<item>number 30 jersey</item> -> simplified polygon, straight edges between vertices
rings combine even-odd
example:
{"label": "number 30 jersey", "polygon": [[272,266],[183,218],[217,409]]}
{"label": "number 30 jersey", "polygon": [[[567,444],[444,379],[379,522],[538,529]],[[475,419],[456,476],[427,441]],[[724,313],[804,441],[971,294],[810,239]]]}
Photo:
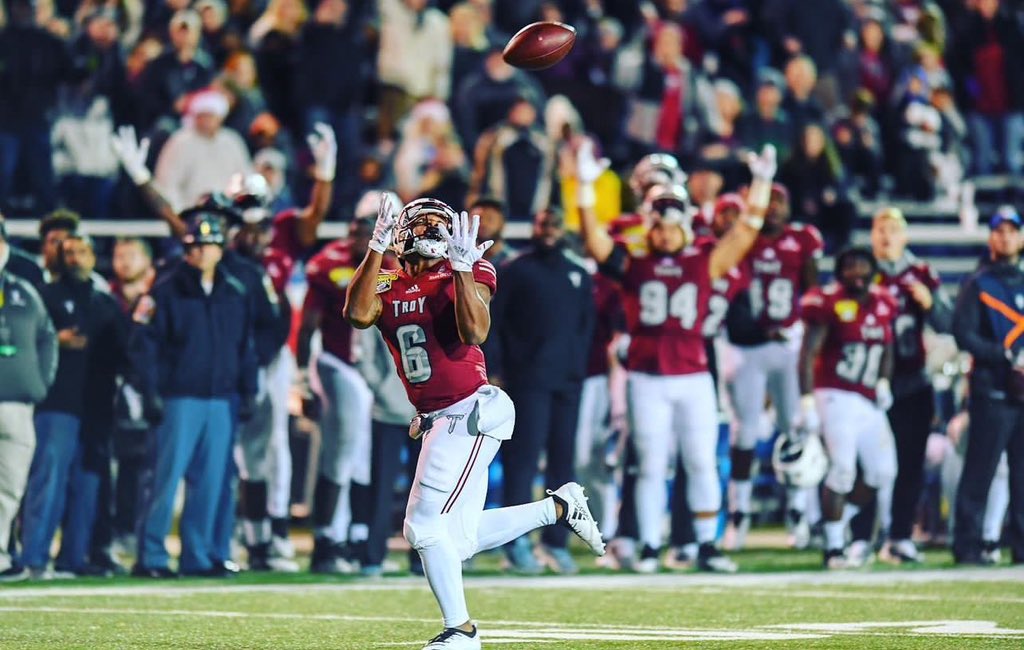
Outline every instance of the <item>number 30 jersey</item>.
{"label": "number 30 jersey", "polygon": [[[612,255],[601,267],[602,273],[621,282],[622,298],[630,340],[626,366],[629,370],[657,375],[684,375],[708,371],[708,366],[703,331],[709,312],[709,305],[714,294],[709,268],[712,246],[689,247],[674,255],[660,255],[652,253],[631,257],[624,247],[616,246]],[[733,274],[738,278],[740,273],[734,269]]]}
{"label": "number 30 jersey", "polygon": [[[446,260],[413,277],[402,270],[382,270],[377,277],[377,292],[383,303],[382,311],[377,323],[391,352],[410,401],[420,413],[436,411],[468,397],[488,381],[484,356],[479,346],[464,344],[458,335],[455,312],[455,284],[450,263]],[[485,285],[494,293],[497,287],[496,271],[488,261],[480,260],[473,267],[474,281]]]}
{"label": "number 30 jersey", "polygon": [[749,290],[752,312],[759,325],[766,330],[788,328],[800,319],[799,305],[803,287],[802,269],[808,258],[820,258],[823,252],[823,241],[819,232],[813,225],[789,224],[778,237],[759,236],[746,259],[752,275]]}
{"label": "number 30 jersey", "polygon": [[801,305],[804,320],[810,325],[821,325],[827,327],[828,332],[815,364],[814,380],[815,388],[830,388],[856,392],[874,402],[876,396],[875,387],[880,377],[881,365],[886,346],[893,341],[892,324],[897,314],[897,304],[889,294],[876,286],[872,286],[864,305],[850,297],[838,283],[834,282],[826,286],[811,290],[804,296]]}

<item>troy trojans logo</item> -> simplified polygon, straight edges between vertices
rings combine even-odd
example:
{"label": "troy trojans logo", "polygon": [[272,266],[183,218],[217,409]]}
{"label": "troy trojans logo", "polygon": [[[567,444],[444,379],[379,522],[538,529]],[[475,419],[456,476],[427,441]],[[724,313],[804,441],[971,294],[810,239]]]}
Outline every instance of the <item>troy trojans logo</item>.
{"label": "troy trojans logo", "polygon": [[465,418],[465,414],[450,414],[446,416],[449,420],[449,434],[453,434],[455,431],[458,422]]}

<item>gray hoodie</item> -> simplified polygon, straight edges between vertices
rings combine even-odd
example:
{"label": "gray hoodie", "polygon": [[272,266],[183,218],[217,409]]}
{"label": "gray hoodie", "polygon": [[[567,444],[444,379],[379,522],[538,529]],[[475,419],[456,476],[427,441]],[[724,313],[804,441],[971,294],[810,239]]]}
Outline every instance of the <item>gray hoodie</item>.
{"label": "gray hoodie", "polygon": [[396,367],[382,335],[376,327],[356,332],[360,339],[360,355],[356,364],[357,370],[364,378],[374,395],[374,404],[372,414],[373,420],[387,424],[408,424],[416,413],[407,396],[405,388],[397,372]]}
{"label": "gray hoodie", "polygon": [[1,244],[3,251],[0,255],[0,402],[38,403],[44,399],[55,377],[58,360],[58,350],[56,334],[51,320],[39,294],[28,281],[5,271],[10,252],[10,247]]}

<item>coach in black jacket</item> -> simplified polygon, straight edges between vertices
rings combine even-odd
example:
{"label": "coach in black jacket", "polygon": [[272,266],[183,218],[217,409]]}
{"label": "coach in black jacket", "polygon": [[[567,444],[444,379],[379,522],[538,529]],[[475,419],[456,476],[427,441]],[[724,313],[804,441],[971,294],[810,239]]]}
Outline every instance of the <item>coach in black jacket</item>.
{"label": "coach in black jacket", "polygon": [[[504,505],[515,505],[532,501],[532,489],[541,452],[547,450],[546,483],[555,486],[574,479],[575,441],[581,387],[585,374],[595,316],[592,281],[581,259],[567,249],[562,212],[550,208],[535,217],[532,245],[498,270],[498,288],[492,306],[492,339],[484,348],[491,377],[502,383],[518,406],[514,436],[501,447],[505,470]],[[547,527],[542,538],[560,571],[573,572],[576,568],[566,548],[567,538],[565,528]],[[507,550],[515,568],[526,573],[540,570],[526,537],[514,541]]]}
{"label": "coach in black jacket", "polygon": [[145,507],[136,576],[171,577],[164,540],[170,529],[177,485],[183,477],[187,480],[186,500],[180,525],[182,548],[179,569],[185,575],[223,576],[223,567],[214,564],[214,520],[228,464],[232,437],[231,397],[240,394],[239,420],[250,418],[257,380],[252,328],[253,319],[250,299],[243,285],[220,265],[224,240],[219,215],[200,213],[193,217],[184,240],[185,262],[159,280],[137,306],[132,318],[138,328],[133,337],[134,356],[140,370],[146,417],[155,424],[156,452],[152,497]]}

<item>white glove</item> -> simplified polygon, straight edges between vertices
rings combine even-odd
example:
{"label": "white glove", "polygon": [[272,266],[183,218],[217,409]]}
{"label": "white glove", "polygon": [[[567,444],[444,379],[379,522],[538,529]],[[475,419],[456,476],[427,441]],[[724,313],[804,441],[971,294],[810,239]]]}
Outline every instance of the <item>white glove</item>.
{"label": "white glove", "polygon": [[821,428],[820,418],[818,413],[815,399],[812,394],[806,394],[801,397],[800,408],[800,413],[797,418],[796,425],[797,429],[810,434],[817,434]]}
{"label": "white glove", "polygon": [[459,215],[455,215],[452,221],[452,232],[448,232],[447,228],[440,226],[440,230],[448,245],[448,256],[453,270],[459,272],[471,272],[474,264],[482,258],[484,254],[493,244],[493,240],[486,241],[478,245],[476,244],[479,228],[480,216],[475,214],[471,220],[468,213],[464,211]]}
{"label": "white glove", "polygon": [[335,135],[331,127],[325,123],[317,122],[314,126],[315,133],[307,134],[307,142],[315,161],[314,175],[317,180],[323,182],[331,182],[335,179],[337,156],[337,145]]}
{"label": "white glove", "polygon": [[882,411],[888,411],[892,406],[894,402],[894,398],[891,389],[889,379],[883,378],[878,380],[875,387],[876,397],[876,404]]}
{"label": "white glove", "polygon": [[775,147],[770,144],[766,144],[763,149],[760,155],[750,152],[747,157],[747,165],[754,179],[762,180],[770,182],[774,177],[777,171],[777,153]]}
{"label": "white glove", "polygon": [[596,201],[596,195],[594,184],[599,177],[608,169],[610,162],[607,158],[596,159],[594,155],[594,146],[592,141],[588,138],[581,141],[577,148],[576,155],[577,199],[578,207],[586,209],[595,207]]}
{"label": "white glove", "polygon": [[152,180],[152,176],[146,165],[146,161],[151,140],[144,138],[139,143],[133,126],[121,126],[116,133],[111,135],[111,146],[119,162],[135,185],[140,186],[145,184]]}
{"label": "white glove", "polygon": [[383,255],[392,244],[393,237],[393,233],[397,220],[392,203],[386,196],[382,195],[381,199],[378,206],[378,212],[371,240],[368,246],[369,249]]}

